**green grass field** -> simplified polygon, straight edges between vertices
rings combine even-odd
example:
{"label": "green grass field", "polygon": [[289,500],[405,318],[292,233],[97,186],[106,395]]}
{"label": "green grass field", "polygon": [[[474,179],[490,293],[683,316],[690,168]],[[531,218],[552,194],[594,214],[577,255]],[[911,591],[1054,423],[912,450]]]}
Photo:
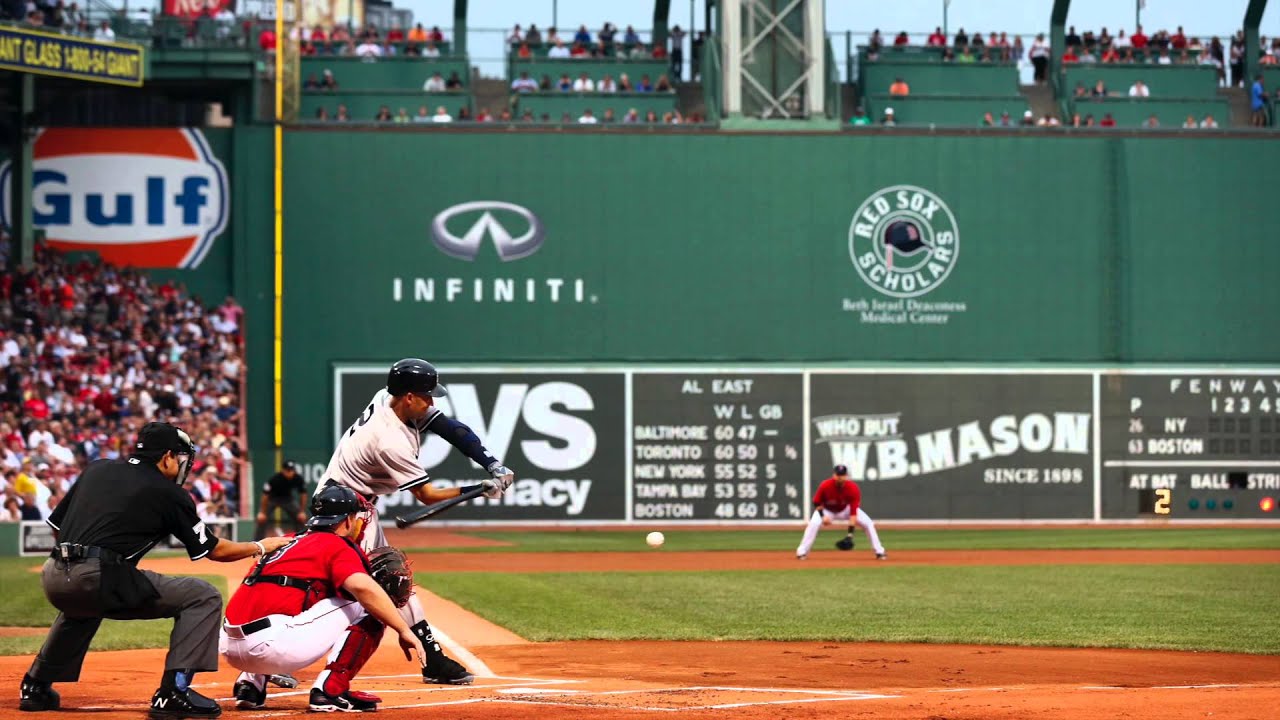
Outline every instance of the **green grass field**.
{"label": "green grass field", "polygon": [[[1235,529],[1194,528],[1149,529],[1139,528],[1060,528],[969,530],[940,528],[919,530],[881,530],[882,543],[890,550],[1065,549],[1280,549],[1280,529],[1255,528]],[[466,535],[503,542],[509,545],[470,548],[432,547],[403,548],[408,552],[548,552],[643,551],[646,529],[622,531],[581,530],[514,532],[463,531]],[[800,539],[801,528],[781,530],[679,530],[666,532],[666,551],[711,551],[732,550],[793,551]],[[860,531],[856,538],[859,545],[864,545],[865,537]],[[831,535],[835,540],[836,532],[828,529],[821,538]],[[820,538],[819,549],[831,545]]]}
{"label": "green grass field", "polygon": [[861,569],[686,573],[426,574],[419,579],[433,591],[528,639],[801,640],[872,641],[1114,647],[1280,653],[1280,567],[1265,565],[895,567],[889,563]]}
{"label": "green grass field", "polygon": [[[43,560],[31,558],[0,558],[0,626],[46,628],[51,624],[57,613],[44,597],[40,584],[39,574],[29,570],[42,564]],[[173,623],[170,619],[141,621],[104,621],[91,646],[91,650],[116,650],[167,647]],[[0,637],[0,655],[31,655],[38,651],[44,640],[44,635],[19,637]],[[226,597],[226,583],[223,577],[197,575],[214,585]]]}
{"label": "green grass field", "polygon": [[[891,562],[847,569],[811,569],[798,562],[795,570],[674,573],[447,574],[425,570],[419,579],[430,589],[529,639],[542,641],[585,639],[732,639],[874,641],[1156,648],[1280,654],[1280,565],[1073,565],[938,567],[896,566]],[[923,549],[1279,549],[1280,529],[1133,528],[956,530],[940,528],[923,530],[885,530],[881,535],[889,551]],[[621,531],[464,532],[511,544],[492,548],[409,548],[410,552],[496,552],[646,551],[643,528]],[[48,627],[55,613],[44,600],[36,574],[28,571],[39,559],[0,558],[0,626]],[[793,552],[801,533],[791,530],[681,530],[668,532],[664,552],[734,550]],[[94,644],[95,650],[166,646],[172,622],[162,621],[105,622]],[[0,638],[0,654],[30,654],[39,648],[41,637]],[[814,551],[837,552],[830,544],[840,533],[827,530]],[[224,591],[222,578],[206,578]]]}

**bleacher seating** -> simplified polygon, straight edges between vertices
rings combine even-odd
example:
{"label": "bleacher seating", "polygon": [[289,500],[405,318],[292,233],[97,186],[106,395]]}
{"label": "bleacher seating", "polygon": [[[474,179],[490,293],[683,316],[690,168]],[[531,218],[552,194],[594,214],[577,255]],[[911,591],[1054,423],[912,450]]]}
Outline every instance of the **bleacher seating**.
{"label": "bleacher seating", "polygon": [[634,84],[646,74],[652,82],[656,83],[659,77],[669,73],[669,63],[664,60],[625,60],[605,58],[575,59],[538,59],[512,60],[508,65],[508,82],[520,76],[520,72],[526,72],[536,81],[546,74],[553,82],[565,74],[574,79],[584,72],[595,81],[599,81],[606,74],[617,80],[621,74],[626,74]]}
{"label": "bleacher seating", "polygon": [[888,46],[880,48],[877,59],[871,60],[868,46],[862,45],[857,48],[860,65],[870,62],[919,63],[932,63],[941,62],[944,48],[938,47],[910,45],[906,46]]}
{"label": "bleacher seating", "polygon": [[1106,113],[1111,113],[1119,128],[1140,128],[1152,113],[1157,116],[1161,129],[1178,129],[1189,115],[1201,122],[1207,113],[1212,115],[1220,127],[1228,127],[1231,118],[1229,102],[1225,99],[1169,99],[1159,98],[1133,99],[1126,97],[1098,99],[1074,100],[1066,102],[1068,118],[1071,112],[1079,112],[1082,117],[1092,113],[1096,121],[1100,121]]}
{"label": "bleacher seating", "polygon": [[[1230,125],[1230,109],[1226,100],[1219,98],[1216,71],[1212,66],[1192,65],[1110,64],[1106,65],[1073,65],[1064,69],[1059,91],[1064,112],[1063,122],[1067,122],[1074,111],[1082,115],[1093,114],[1098,121],[1109,111],[1119,127],[1138,128],[1154,113],[1162,128],[1179,128],[1190,114],[1199,121],[1211,113],[1222,128]],[[1091,90],[1098,80],[1102,80],[1108,91],[1116,96],[1098,100],[1074,99],[1073,94],[1078,83]],[[1131,98],[1127,96],[1130,86],[1139,79],[1148,87],[1149,98]]]}
{"label": "bleacher seating", "polygon": [[[442,106],[456,119],[463,106],[473,113],[469,66],[466,57],[429,58],[403,55],[372,60],[357,57],[320,55],[302,58],[302,78],[322,80],[324,70],[331,70],[339,88],[333,91],[302,89],[299,120],[315,121],[317,108],[323,107],[328,111],[330,120],[334,119],[339,105],[346,105],[351,122],[373,122],[381,106],[387,106],[393,115],[404,107],[412,117],[425,104],[433,115],[437,107]],[[422,85],[437,72],[447,81],[454,72],[463,84],[463,90],[444,92],[425,92]]]}
{"label": "bleacher seating", "polygon": [[1217,89],[1216,69],[1211,66],[1191,65],[1110,64],[1068,65],[1064,71],[1064,81],[1060,86],[1060,92],[1069,96],[1079,82],[1091,90],[1100,78],[1111,92],[1126,93],[1134,82],[1140,80],[1150,89],[1151,98],[1201,98],[1212,99],[1216,97]]}
{"label": "bleacher seating", "polygon": [[[521,59],[513,49],[508,56],[508,83],[526,73],[535,83],[547,77],[553,85],[564,75],[574,81],[584,73],[596,84],[607,75],[617,82],[625,75],[634,87],[646,76],[652,85],[656,85],[660,77],[670,75],[669,60],[648,58],[632,59],[621,51],[616,56],[614,51],[630,49],[617,43],[606,46],[606,56],[582,58],[547,58],[546,53],[552,45],[529,46],[534,57]],[[674,92],[613,92],[571,93],[553,89],[532,93],[512,93],[510,97],[511,112],[517,119],[529,111],[538,122],[545,116],[550,122],[560,122],[566,112],[575,122],[589,108],[597,119],[603,117],[606,109],[612,109],[617,121],[621,121],[628,111],[634,108],[642,120],[648,111],[653,111],[660,120],[664,113],[677,111],[678,99]]]}
{"label": "bleacher seating", "polygon": [[677,110],[677,96],[673,93],[542,93],[517,95],[512,114],[518,117],[527,111],[532,112],[535,120],[541,120],[545,113],[552,122],[559,122],[566,111],[575,122],[584,109],[590,109],[596,118],[602,117],[606,109],[612,109],[617,119],[621,120],[630,109],[634,108],[642,119],[650,109],[661,119],[663,114]]}
{"label": "bleacher seating", "polygon": [[301,66],[303,80],[313,76],[321,78],[325,69],[331,69],[341,91],[360,90],[421,90],[426,80],[438,71],[446,80],[455,71],[462,80],[464,87],[469,87],[469,70],[466,58],[454,57],[428,58],[408,56],[398,56],[369,61],[362,58],[347,56],[323,56],[302,57]]}
{"label": "bleacher seating", "polygon": [[402,90],[319,92],[313,91],[303,92],[301,97],[300,120],[315,120],[317,108],[324,107],[332,120],[339,105],[346,105],[352,122],[372,122],[382,106],[387,106],[393,115],[401,108],[405,108],[412,117],[422,105],[427,106],[429,113],[434,114],[438,106],[443,106],[456,120],[460,107],[467,107],[469,112],[473,111],[470,94],[464,92],[444,93],[427,93],[420,90]]}
{"label": "bleacher seating", "polygon": [[[859,74],[859,90],[865,110],[878,123],[885,107],[894,107],[897,125],[974,126],[980,124],[984,114],[989,112],[997,117],[1006,110],[1016,122],[1027,108],[1027,100],[1020,95],[1017,66],[1011,63],[942,63],[940,52],[904,52],[882,55],[882,61],[861,63]],[[888,95],[890,87],[899,78],[906,82],[910,93],[905,96]],[[938,48],[917,48],[922,51],[934,51]]]}
{"label": "bleacher seating", "polygon": [[896,124],[900,126],[925,126],[929,125],[971,127],[979,126],[985,113],[990,112],[997,120],[1001,113],[1007,111],[1015,123],[1021,119],[1028,106],[1026,99],[1019,95],[1005,95],[985,97],[941,96],[891,96],[882,94],[869,96],[864,99],[864,107],[874,123],[879,123],[885,107],[893,107]]}
{"label": "bleacher seating", "polygon": [[910,86],[910,95],[951,96],[1013,96],[1019,94],[1017,66],[1013,64],[983,64],[925,63],[875,62],[862,67],[863,90],[865,94],[876,94],[887,93],[891,84],[900,77]]}

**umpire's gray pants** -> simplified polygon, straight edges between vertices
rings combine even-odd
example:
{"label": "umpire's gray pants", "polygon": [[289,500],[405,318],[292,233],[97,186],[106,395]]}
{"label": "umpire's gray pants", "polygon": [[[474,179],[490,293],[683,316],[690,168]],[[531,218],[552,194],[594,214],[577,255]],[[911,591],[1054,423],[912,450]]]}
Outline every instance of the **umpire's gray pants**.
{"label": "umpire's gray pants", "polygon": [[146,570],[142,571],[159,592],[159,598],[143,607],[102,614],[100,595],[101,564],[99,559],[89,559],[68,564],[50,558],[43,566],[42,585],[49,602],[60,611],[31,667],[30,674],[36,680],[47,682],[72,682],[78,680],[86,652],[104,617],[119,620],[175,618],[164,670],[216,671],[218,667],[218,637],[222,600],[217,590],[206,581],[187,577],[170,577]]}

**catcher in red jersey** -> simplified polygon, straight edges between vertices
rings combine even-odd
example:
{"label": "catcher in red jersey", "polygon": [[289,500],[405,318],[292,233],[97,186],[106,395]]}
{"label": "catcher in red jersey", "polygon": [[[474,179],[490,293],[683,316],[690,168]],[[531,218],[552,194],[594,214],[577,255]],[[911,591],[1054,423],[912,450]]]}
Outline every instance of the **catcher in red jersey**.
{"label": "catcher in red jersey", "polygon": [[412,577],[403,554],[391,547],[378,548],[368,558],[358,545],[373,508],[347,487],[329,486],[313,497],[307,532],[293,538],[289,544],[262,557],[244,579],[227,606],[218,649],[231,665],[243,671],[233,688],[237,709],[256,709],[265,706],[268,675],[294,672],[328,655],[329,661],[310,693],[309,709],[321,712],[360,712],[377,710],[378,697],[349,689],[351,681],[372,655],[383,635],[384,624],[395,632],[407,659],[425,659],[425,649],[399,613],[412,591]]}
{"label": "catcher in red jersey", "polygon": [[[433,431],[492,475],[480,484],[488,498],[498,499],[514,480],[514,474],[492,455],[468,426],[445,415],[433,403],[433,399],[447,395],[435,368],[423,359],[409,358],[396,362],[389,371],[386,387],[377,393],[353,425],[343,434],[325,471],[319,490],[330,484],[346,487],[369,499],[406,490],[424,504],[439,502],[473,490],[478,486],[438,489],[431,486],[429,476],[417,458],[425,433]],[[424,682],[443,684],[470,684],[475,676],[457,662],[446,656],[436,641],[416,595],[412,595],[400,613],[424,645],[427,660],[422,672]],[[367,550],[388,544],[375,512],[361,546]]]}
{"label": "catcher in red jersey", "polygon": [[810,551],[821,528],[837,520],[849,522],[846,536],[835,543],[840,550],[851,550],[855,547],[853,538],[855,526],[862,526],[878,560],[885,560],[887,556],[885,549],[881,543],[873,521],[861,507],[861,493],[856,483],[849,479],[847,467],[843,465],[836,465],[832,476],[824,480],[817,489],[813,498],[814,510],[796,553],[798,559],[805,559]]}

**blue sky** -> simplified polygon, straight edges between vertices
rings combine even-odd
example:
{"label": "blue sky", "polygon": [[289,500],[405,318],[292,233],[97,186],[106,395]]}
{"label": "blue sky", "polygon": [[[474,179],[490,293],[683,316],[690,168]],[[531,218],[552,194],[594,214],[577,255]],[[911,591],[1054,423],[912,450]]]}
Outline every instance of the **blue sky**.
{"label": "blue sky", "polygon": [[[641,30],[652,25],[653,3],[646,0],[469,0],[469,24],[473,27],[509,30],[517,21],[526,28],[531,21],[543,29],[552,24],[554,4],[560,28],[585,24],[595,33],[606,19],[621,27],[630,24]],[[826,0],[827,32],[855,31],[855,42],[865,42],[865,35],[877,27],[884,33],[902,31],[927,33],[942,23],[943,0]],[[1023,34],[1047,31],[1052,0],[951,0],[947,14],[949,33],[962,26],[968,31],[1004,31]],[[1188,35],[1227,36],[1240,27],[1247,0],[1147,0],[1141,16],[1147,32],[1182,25]],[[1135,17],[1134,0],[1074,0],[1068,21],[1079,29],[1107,27],[1113,34],[1120,27],[1132,33]],[[471,56],[487,75],[501,74],[502,34],[475,32],[469,38]],[[448,30],[452,22],[453,0],[395,0],[396,6],[413,10],[416,20]],[[671,22],[689,28],[691,6],[701,29],[704,0],[672,0]],[[1272,0],[1264,16],[1261,32],[1266,37],[1280,36],[1280,0]]]}

